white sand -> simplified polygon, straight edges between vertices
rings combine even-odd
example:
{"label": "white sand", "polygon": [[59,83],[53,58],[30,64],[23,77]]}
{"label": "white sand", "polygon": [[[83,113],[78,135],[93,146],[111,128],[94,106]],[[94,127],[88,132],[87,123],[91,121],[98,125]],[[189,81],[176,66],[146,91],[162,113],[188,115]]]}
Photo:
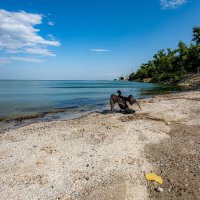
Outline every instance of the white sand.
{"label": "white sand", "polygon": [[171,95],[167,95],[140,101],[142,112],[135,105],[136,113],[129,115],[124,115],[120,113],[108,114],[102,114],[94,113],[82,118],[66,121],[61,121],[32,124],[24,127],[14,129],[1,134],[0,143],[0,199],[38,199],[53,200],[57,199],[68,200],[75,199],[80,200],[84,199],[89,200],[121,200],[126,199],[143,200],[148,199],[147,184],[144,178],[144,174],[153,170],[153,165],[146,160],[144,152],[144,148],[146,144],[155,144],[166,138],[170,138],[167,134],[170,130],[170,122],[175,122],[191,124],[200,124],[199,116],[200,106],[200,92],[189,92]]}

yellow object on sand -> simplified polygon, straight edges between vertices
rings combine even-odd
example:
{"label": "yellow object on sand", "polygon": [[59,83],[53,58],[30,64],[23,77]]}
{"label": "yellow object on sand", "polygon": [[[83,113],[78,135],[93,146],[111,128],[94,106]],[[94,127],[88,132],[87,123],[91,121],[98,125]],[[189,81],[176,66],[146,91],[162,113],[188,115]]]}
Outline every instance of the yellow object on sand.
{"label": "yellow object on sand", "polygon": [[163,182],[163,179],[159,176],[154,173],[147,173],[149,174],[145,174],[146,179],[151,181],[155,181],[159,183],[160,184],[164,183]]}

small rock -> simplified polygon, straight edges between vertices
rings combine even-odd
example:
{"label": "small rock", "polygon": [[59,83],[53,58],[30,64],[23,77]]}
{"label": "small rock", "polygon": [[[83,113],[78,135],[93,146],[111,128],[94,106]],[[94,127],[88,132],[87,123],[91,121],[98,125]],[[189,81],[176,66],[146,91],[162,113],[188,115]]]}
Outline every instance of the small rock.
{"label": "small rock", "polygon": [[134,164],[135,160],[131,157],[128,157],[126,160],[129,165]]}
{"label": "small rock", "polygon": [[89,167],[89,164],[87,164],[86,167]]}
{"label": "small rock", "polygon": [[157,192],[163,192],[164,191],[162,187],[156,187],[155,190]]}
{"label": "small rock", "polygon": [[86,180],[89,180],[89,177],[86,177]]}

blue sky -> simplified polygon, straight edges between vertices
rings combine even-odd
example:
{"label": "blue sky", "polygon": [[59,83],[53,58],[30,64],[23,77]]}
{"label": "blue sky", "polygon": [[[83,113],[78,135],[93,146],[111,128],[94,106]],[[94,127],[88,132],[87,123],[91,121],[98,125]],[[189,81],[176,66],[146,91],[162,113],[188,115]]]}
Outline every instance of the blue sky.
{"label": "blue sky", "polygon": [[200,25],[200,0],[83,0],[21,0],[2,0],[0,3],[0,79],[7,79],[68,80],[74,79],[79,80],[85,79],[90,80],[111,80],[121,75],[125,75],[137,70],[141,64],[146,62],[159,50],[165,48],[175,48],[180,40],[189,44],[192,38],[192,27]]}

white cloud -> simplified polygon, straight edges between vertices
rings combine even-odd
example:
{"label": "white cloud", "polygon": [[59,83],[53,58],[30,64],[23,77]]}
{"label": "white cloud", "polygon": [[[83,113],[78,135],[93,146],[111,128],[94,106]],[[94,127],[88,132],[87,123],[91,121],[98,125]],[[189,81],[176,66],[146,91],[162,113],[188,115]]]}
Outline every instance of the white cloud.
{"label": "white cloud", "polygon": [[39,63],[40,62],[45,62],[43,60],[35,58],[25,57],[12,57],[8,59],[12,61],[13,60],[20,61],[33,62]]}
{"label": "white cloud", "polygon": [[48,34],[47,36],[50,40],[55,41],[56,39],[53,34]]}
{"label": "white cloud", "polygon": [[[35,28],[34,26],[37,25],[42,24],[42,20],[43,16],[40,14],[27,13],[26,11],[11,12],[1,9],[0,10],[0,51],[4,53],[14,54],[21,53],[32,54],[40,56],[54,56],[56,55],[47,48],[50,46],[56,47],[60,46],[60,42],[55,40],[55,37],[53,40],[52,38],[46,39],[39,35],[40,30]],[[32,59],[32,62],[39,61],[39,59]],[[24,58],[24,61],[28,61],[27,58]],[[13,60],[15,59],[10,59]]]}
{"label": "white cloud", "polygon": [[0,58],[0,65],[3,64],[7,64],[12,62],[8,59],[4,58]]}
{"label": "white cloud", "polygon": [[105,49],[90,49],[90,51],[97,52],[109,52],[111,50]]}
{"label": "white cloud", "polygon": [[0,58],[0,63],[11,63],[13,61],[22,61],[29,62],[33,62],[37,63],[44,62],[43,60],[35,58],[29,57],[9,57],[7,58]]}
{"label": "white cloud", "polygon": [[33,54],[37,55],[52,56],[52,57],[57,55],[53,53],[47,49],[38,47],[33,47],[31,48],[26,48],[24,52],[25,53]]}
{"label": "white cloud", "polygon": [[54,26],[54,22],[50,21],[48,23],[49,26]]}
{"label": "white cloud", "polygon": [[160,4],[163,9],[173,9],[178,7],[187,2],[187,0],[160,0]]}

